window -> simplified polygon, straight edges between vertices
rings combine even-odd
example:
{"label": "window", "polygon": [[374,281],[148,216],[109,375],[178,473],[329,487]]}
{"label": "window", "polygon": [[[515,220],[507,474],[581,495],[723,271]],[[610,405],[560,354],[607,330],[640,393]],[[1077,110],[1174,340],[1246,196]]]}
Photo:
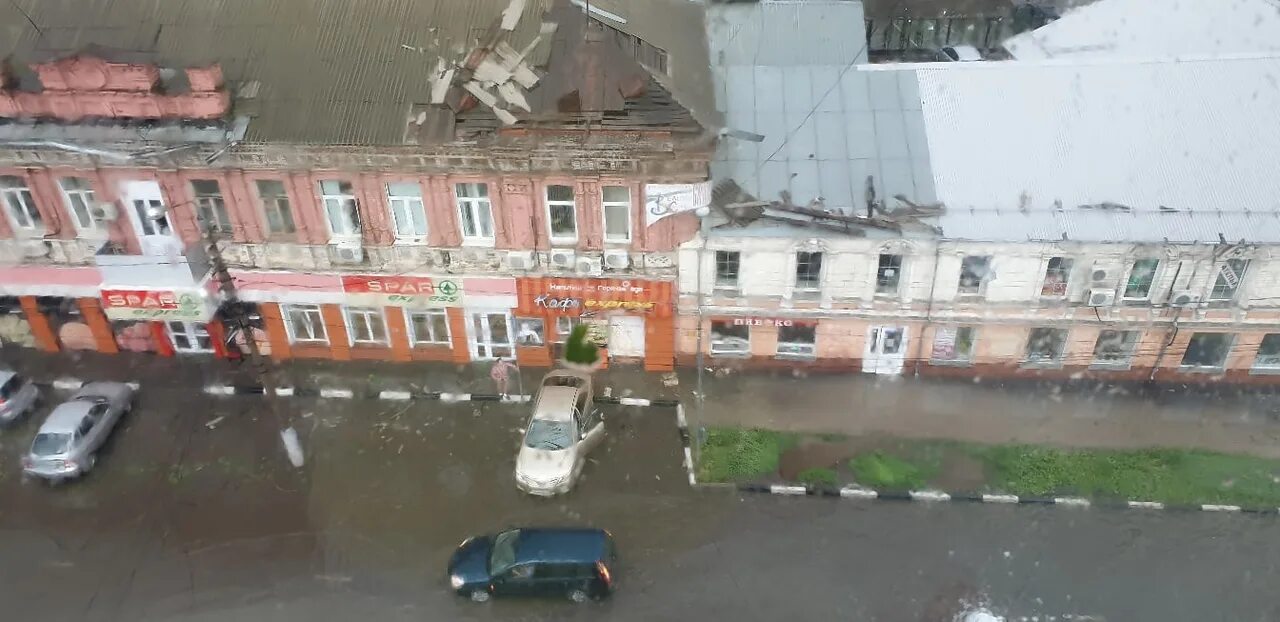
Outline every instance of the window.
{"label": "window", "polygon": [[555,343],[560,344],[566,343],[574,327],[581,323],[580,318],[567,316],[560,316],[556,318],[556,332]]}
{"label": "window", "polygon": [[1255,369],[1280,369],[1280,333],[1274,333],[1265,335],[1261,343],[1253,365]]}
{"label": "window", "polygon": [[427,233],[427,224],[422,195],[421,186],[417,183],[410,182],[406,183],[387,183],[386,188],[389,206],[393,217],[396,239],[401,242],[410,241],[420,241]]}
{"label": "window", "polygon": [[361,231],[357,203],[352,184],[342,181],[331,180],[320,182],[322,202],[330,232],[333,236],[352,237],[359,236]]}
{"label": "window", "polygon": [[876,294],[898,294],[902,263],[902,256],[893,254],[880,254],[876,277]]}
{"label": "window", "polygon": [[1140,300],[1148,298],[1160,263],[1160,259],[1141,259],[1133,262],[1123,294],[1123,298]]}
{"label": "window", "polygon": [[83,231],[99,229],[98,224],[93,217],[92,210],[95,204],[94,192],[90,183],[87,179],[75,177],[59,179],[59,185],[68,208],[75,221],[78,230]]}
{"label": "window", "polygon": [[935,332],[931,356],[931,360],[941,362],[968,362],[972,361],[974,338],[974,328],[970,326],[962,326],[960,327],[938,327]]}
{"label": "window", "polygon": [[1101,331],[1095,345],[1092,364],[1098,366],[1128,366],[1138,343],[1140,336],[1140,331],[1124,331],[1107,329]]}
{"label": "window", "polygon": [[534,318],[517,318],[516,323],[517,328],[516,339],[517,345],[522,346],[540,346],[545,343],[544,334],[544,324],[543,320]]}
{"label": "window", "polygon": [[721,321],[715,320],[711,322],[710,341],[710,354],[715,355],[746,355],[750,354],[749,327],[744,324],[737,324],[731,321]]}
{"label": "window", "polygon": [[462,232],[464,240],[493,242],[494,233],[491,204],[487,192],[487,184],[481,183],[460,183],[455,185],[455,190]]}
{"label": "window", "polygon": [[715,287],[735,288],[738,287],[740,259],[740,253],[737,251],[715,251]]}
{"label": "window", "polygon": [[795,288],[798,290],[815,291],[819,289],[821,276],[822,252],[797,252],[796,257]]}
{"label": "window", "polygon": [[408,315],[410,345],[448,345],[452,342],[446,311],[430,311],[428,312],[412,312]]}
{"label": "window", "polygon": [[979,295],[984,293],[985,284],[989,280],[990,268],[990,256],[967,256],[962,259],[961,270],[958,287],[958,293],[962,295]]}
{"label": "window", "polygon": [[1227,301],[1234,299],[1248,267],[1248,261],[1244,259],[1228,259],[1221,266],[1209,297],[1210,300]]}
{"label": "window", "polygon": [[33,230],[39,229],[42,225],[42,218],[36,207],[30,190],[22,178],[15,176],[0,176],[0,197],[3,201],[11,222],[15,228]]}
{"label": "window", "polygon": [[210,229],[216,233],[227,234],[231,232],[231,224],[224,201],[217,180],[193,180],[191,184],[195,200],[199,220],[202,227]]}
{"label": "window", "polygon": [[1047,265],[1042,285],[1041,296],[1048,297],[1062,297],[1066,295],[1069,278],[1073,263],[1072,259],[1060,257],[1051,257]]}
{"label": "window", "polygon": [[1181,363],[1184,368],[1221,369],[1224,365],[1233,342],[1233,336],[1225,333],[1194,333],[1189,342]]}
{"label": "window", "polygon": [[546,199],[551,241],[576,241],[577,236],[575,206],[573,190],[571,186],[551,185],[546,187]]}
{"label": "window", "polygon": [[1065,346],[1067,333],[1066,329],[1042,328],[1032,328],[1027,343],[1025,362],[1029,364],[1041,364],[1060,363]]}
{"label": "window", "polygon": [[349,337],[351,345],[388,345],[386,328],[382,310],[378,308],[347,308],[345,312]]}
{"label": "window", "polygon": [[297,343],[328,343],[327,333],[319,305],[290,305],[285,307],[284,313],[292,342]]}
{"label": "window", "polygon": [[295,226],[286,189],[283,182],[278,180],[257,180],[256,185],[268,228],[269,234],[291,234],[295,232]]}
{"label": "window", "polygon": [[627,242],[631,241],[630,218],[631,206],[629,188],[620,186],[605,186],[602,191],[603,195],[603,209],[605,242]]}
{"label": "window", "polygon": [[809,358],[814,356],[816,352],[816,324],[793,324],[788,326],[779,326],[778,331],[777,355]]}

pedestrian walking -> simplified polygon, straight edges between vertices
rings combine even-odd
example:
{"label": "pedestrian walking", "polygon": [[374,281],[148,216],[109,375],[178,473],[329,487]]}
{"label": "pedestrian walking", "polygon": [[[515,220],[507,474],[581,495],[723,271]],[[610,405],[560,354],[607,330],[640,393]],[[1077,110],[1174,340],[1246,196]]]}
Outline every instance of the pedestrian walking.
{"label": "pedestrian walking", "polygon": [[495,383],[498,392],[501,396],[506,397],[508,393],[509,378],[510,370],[516,367],[504,358],[498,358],[494,363],[490,372],[490,377]]}

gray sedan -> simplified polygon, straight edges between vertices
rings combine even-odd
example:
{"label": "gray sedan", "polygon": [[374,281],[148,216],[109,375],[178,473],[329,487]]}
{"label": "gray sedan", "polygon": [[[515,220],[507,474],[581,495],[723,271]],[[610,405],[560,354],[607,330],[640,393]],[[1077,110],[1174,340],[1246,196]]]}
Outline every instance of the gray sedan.
{"label": "gray sedan", "polygon": [[77,477],[92,469],[96,460],[96,453],[124,413],[132,408],[133,389],[127,384],[111,382],[96,382],[86,385],[75,393],[70,400],[59,405],[50,413],[35,437],[29,452],[22,460],[24,474],[57,481]]}

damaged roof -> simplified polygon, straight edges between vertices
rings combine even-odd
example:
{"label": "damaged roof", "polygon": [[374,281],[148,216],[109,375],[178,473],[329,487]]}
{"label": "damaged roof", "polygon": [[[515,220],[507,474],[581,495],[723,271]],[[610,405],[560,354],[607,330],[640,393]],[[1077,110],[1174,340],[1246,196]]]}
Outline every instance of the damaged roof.
{"label": "damaged roof", "polygon": [[[423,107],[431,103],[431,77],[438,58],[461,64],[512,6],[518,12],[506,16],[512,48],[529,53],[523,58],[541,72],[552,53],[552,37],[540,35],[551,0],[168,0],[16,0],[0,3],[0,56],[19,66],[97,46],[127,52],[164,67],[187,67],[217,62],[231,87],[257,82],[246,141],[306,144],[397,145],[406,143],[406,124],[412,119],[429,117]],[[648,16],[635,23],[670,37],[670,26]]]}

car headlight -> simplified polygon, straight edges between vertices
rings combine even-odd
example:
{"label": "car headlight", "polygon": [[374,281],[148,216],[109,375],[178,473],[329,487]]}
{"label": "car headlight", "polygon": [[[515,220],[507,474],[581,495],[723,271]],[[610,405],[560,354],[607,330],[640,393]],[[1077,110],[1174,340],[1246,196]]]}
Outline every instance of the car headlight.
{"label": "car headlight", "polygon": [[453,589],[460,589],[464,585],[464,581],[462,577],[456,574],[452,574],[449,579],[450,584]]}

